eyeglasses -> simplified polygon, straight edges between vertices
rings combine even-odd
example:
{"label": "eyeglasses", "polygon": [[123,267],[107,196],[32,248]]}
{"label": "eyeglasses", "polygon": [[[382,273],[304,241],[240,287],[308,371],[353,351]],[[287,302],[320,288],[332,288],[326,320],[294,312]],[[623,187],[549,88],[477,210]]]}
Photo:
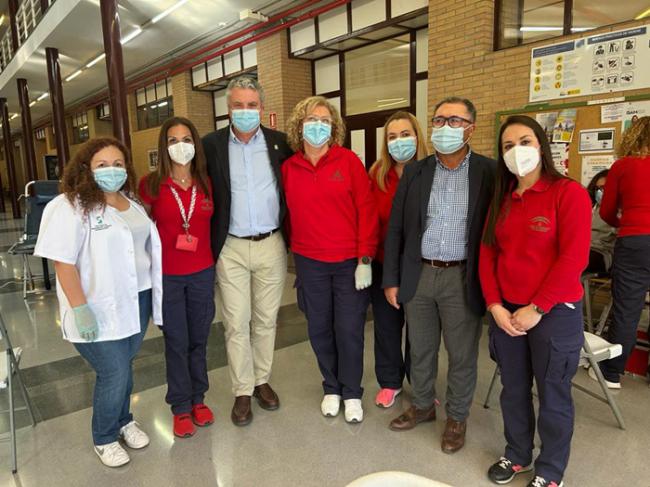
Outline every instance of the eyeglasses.
{"label": "eyeglasses", "polygon": [[331,126],[333,122],[331,118],[326,117],[320,118],[316,116],[310,116],[312,115],[308,116],[304,119],[304,123],[311,123],[320,122],[326,125],[330,125]]}
{"label": "eyeglasses", "polygon": [[464,118],[457,116],[446,117],[442,116],[437,116],[432,118],[433,127],[440,128],[447,124],[452,128],[458,128],[464,125],[462,123],[472,124],[473,122]]}

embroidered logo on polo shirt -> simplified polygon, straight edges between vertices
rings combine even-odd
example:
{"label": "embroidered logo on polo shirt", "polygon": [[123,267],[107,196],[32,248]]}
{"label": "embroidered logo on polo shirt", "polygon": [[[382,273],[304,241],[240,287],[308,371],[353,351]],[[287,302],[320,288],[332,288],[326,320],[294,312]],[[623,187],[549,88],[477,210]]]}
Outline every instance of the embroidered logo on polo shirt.
{"label": "embroidered logo on polo shirt", "polygon": [[551,230],[551,223],[549,219],[545,217],[541,216],[531,218],[529,228],[534,231],[545,233]]}
{"label": "embroidered logo on polo shirt", "polygon": [[213,208],[213,204],[211,200],[207,198],[204,198],[201,203],[201,210],[204,211],[211,211]]}
{"label": "embroidered logo on polo shirt", "polygon": [[329,179],[329,180],[339,182],[344,181],[344,178],[339,169],[337,169]]}
{"label": "embroidered logo on polo shirt", "polygon": [[95,219],[96,221],[94,227],[91,223],[91,230],[98,231],[107,229],[111,227],[111,225],[104,222],[103,217],[102,215],[98,215]]}

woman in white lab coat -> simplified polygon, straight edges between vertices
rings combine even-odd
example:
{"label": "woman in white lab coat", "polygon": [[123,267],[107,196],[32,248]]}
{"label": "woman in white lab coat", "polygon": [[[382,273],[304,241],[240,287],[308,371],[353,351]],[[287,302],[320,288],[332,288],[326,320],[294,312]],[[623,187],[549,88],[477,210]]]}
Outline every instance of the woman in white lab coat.
{"label": "woman in white lab coat", "polygon": [[103,463],[110,467],[118,467],[130,461],[129,456],[119,440],[129,448],[138,449],[148,445],[149,439],[134,420],[130,410],[130,395],[133,387],[132,362],[141,345],[151,315],[156,325],[162,326],[161,248],[157,230],[142,207],[134,199],[136,180],[128,149],[115,139],[101,138],[88,141],[66,166],[62,183],[62,193],[48,204],[44,212],[34,255],[53,260],[57,277],[57,295],[60,306],[61,325],[64,339],[69,340],[97,373],[93,402],[92,432],[95,451]]}

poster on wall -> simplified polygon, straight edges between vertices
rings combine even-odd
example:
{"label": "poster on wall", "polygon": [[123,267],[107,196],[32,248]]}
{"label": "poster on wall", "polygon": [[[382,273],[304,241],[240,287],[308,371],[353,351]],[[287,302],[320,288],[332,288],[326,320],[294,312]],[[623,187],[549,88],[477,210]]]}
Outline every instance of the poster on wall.
{"label": "poster on wall", "polygon": [[532,49],[531,58],[529,101],[533,102],[630,90],[650,88],[650,25],[600,34]]}
{"label": "poster on wall", "polygon": [[615,128],[603,128],[601,129],[588,129],[580,131],[579,140],[579,153],[600,152],[612,152],[614,149],[614,140]]}
{"label": "poster on wall", "polygon": [[602,170],[610,168],[616,158],[611,153],[606,155],[588,155],[582,157],[582,166],[581,183],[586,187],[595,175]]}
{"label": "poster on wall", "polygon": [[147,151],[148,159],[148,167],[150,172],[154,172],[157,170],[158,166],[158,150],[156,149],[151,149]]}
{"label": "poster on wall", "polygon": [[552,138],[553,129],[556,123],[559,113],[560,112],[543,112],[535,115],[535,119],[541,126],[544,130],[550,141]]}
{"label": "poster on wall", "polygon": [[624,132],[639,118],[645,116],[650,116],[650,100],[645,100],[647,101],[642,101],[626,103],[623,110],[622,119],[622,132]]}
{"label": "poster on wall", "polygon": [[568,175],[569,161],[569,144],[561,143],[551,143],[550,146],[552,156],[555,168],[559,172],[564,176]]}
{"label": "poster on wall", "polygon": [[552,142],[568,143],[572,141],[576,123],[577,109],[564,109],[559,114],[553,129]]}
{"label": "poster on wall", "polygon": [[46,176],[48,180],[59,180],[60,172],[59,174],[58,155],[45,155],[44,158],[45,170]]}

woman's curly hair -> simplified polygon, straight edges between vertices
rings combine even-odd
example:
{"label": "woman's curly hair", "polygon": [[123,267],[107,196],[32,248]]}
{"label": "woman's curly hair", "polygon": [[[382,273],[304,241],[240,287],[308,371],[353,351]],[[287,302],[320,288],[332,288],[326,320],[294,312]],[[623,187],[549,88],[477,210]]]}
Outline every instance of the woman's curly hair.
{"label": "woman's curly hair", "polygon": [[650,116],[642,116],[635,122],[624,132],[619,146],[617,152],[619,158],[627,156],[646,156],[650,155]]}
{"label": "woman's curly hair", "polygon": [[123,143],[113,138],[95,138],[86,142],[65,167],[61,184],[61,192],[65,194],[71,205],[78,205],[86,215],[91,211],[98,208],[104,208],[106,204],[104,193],[95,180],[90,166],[90,162],[97,152],[108,147],[114,147],[122,152],[127,173],[127,179],[121,189],[131,198],[135,198],[136,182],[136,176],[129,151]]}
{"label": "woman's curly hair", "polygon": [[287,123],[287,137],[289,145],[293,151],[304,151],[302,129],[303,121],[317,106],[322,106],[328,109],[332,118],[332,131],[329,143],[330,145],[335,144],[342,145],[345,139],[345,125],[336,107],[325,98],[321,96],[312,96],[302,100],[295,106],[291,115]]}

